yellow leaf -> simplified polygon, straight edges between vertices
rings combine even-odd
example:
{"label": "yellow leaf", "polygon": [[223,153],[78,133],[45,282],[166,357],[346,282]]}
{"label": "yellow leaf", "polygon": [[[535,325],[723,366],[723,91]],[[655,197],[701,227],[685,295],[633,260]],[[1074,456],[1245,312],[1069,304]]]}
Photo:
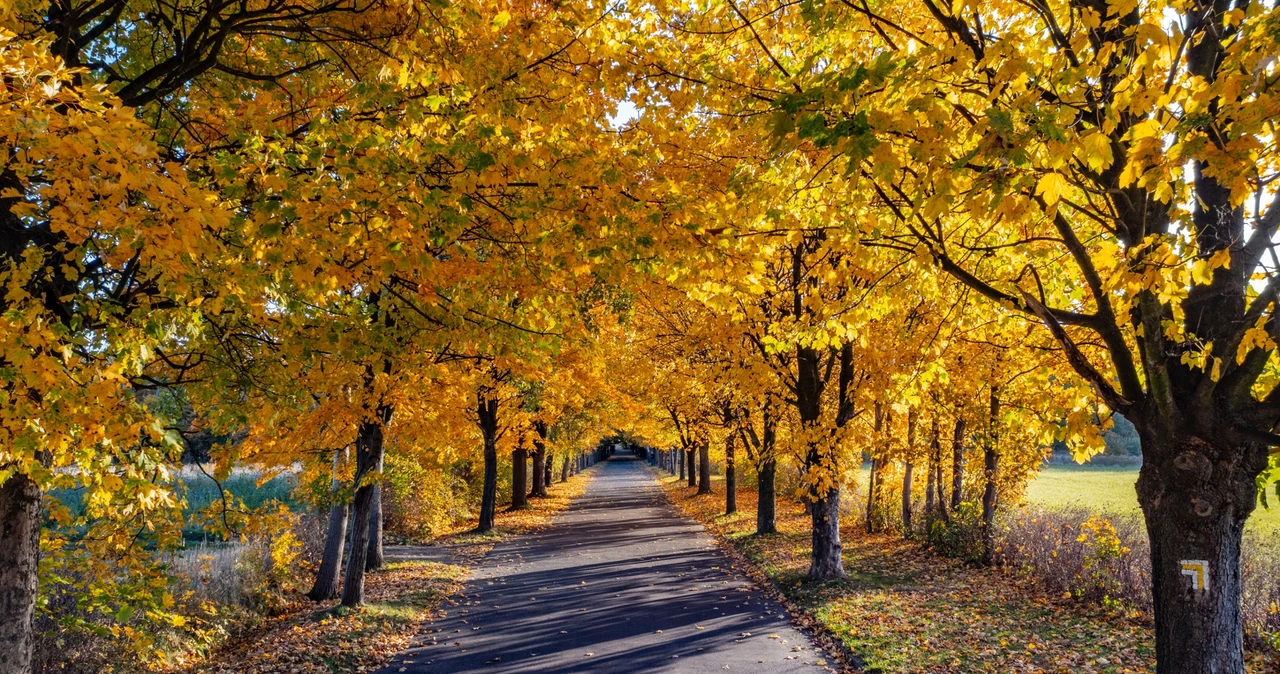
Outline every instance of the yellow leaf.
{"label": "yellow leaf", "polygon": [[1066,181],[1060,174],[1051,172],[1044,175],[1039,181],[1036,188],[1036,194],[1042,196],[1049,206],[1055,205],[1060,200],[1062,191],[1067,187]]}

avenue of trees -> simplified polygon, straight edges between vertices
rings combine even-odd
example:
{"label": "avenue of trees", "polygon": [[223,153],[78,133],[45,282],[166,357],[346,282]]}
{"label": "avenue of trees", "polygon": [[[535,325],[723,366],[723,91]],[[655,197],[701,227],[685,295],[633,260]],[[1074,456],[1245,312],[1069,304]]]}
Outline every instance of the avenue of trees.
{"label": "avenue of trees", "polygon": [[[618,432],[659,450],[654,460],[709,492],[712,453],[727,472],[726,511],[735,510],[733,483],[749,473],[759,488],[758,533],[772,533],[777,498],[801,498],[812,520],[811,580],[841,578],[841,498],[863,497],[866,529],[926,530],[969,507],[987,538],[978,551],[990,563],[992,522],[1058,442],[1081,460],[1099,452],[1114,413],[1134,424],[1144,460],[1137,491],[1149,535],[1158,672],[1244,674],[1240,558],[1243,524],[1267,494],[1280,499],[1280,368],[1278,302],[1280,15],[1274,4],[1227,0],[723,1],[642,3],[447,0],[17,0],[0,5],[0,501],[0,674],[28,673],[38,619],[53,595],[80,597],[78,611],[56,629],[106,632],[147,652],[149,625],[185,626],[162,560],[183,546],[177,475],[197,435],[211,475],[297,473],[329,514],[325,550],[310,597],[360,606],[365,572],[382,564],[383,487],[413,465],[426,485],[476,470],[478,530],[489,530],[500,502],[519,508],[582,466],[597,441]],[[280,525],[278,514],[223,501],[208,517],[211,531],[235,539]],[[926,485],[923,511],[911,502],[919,482]]]}

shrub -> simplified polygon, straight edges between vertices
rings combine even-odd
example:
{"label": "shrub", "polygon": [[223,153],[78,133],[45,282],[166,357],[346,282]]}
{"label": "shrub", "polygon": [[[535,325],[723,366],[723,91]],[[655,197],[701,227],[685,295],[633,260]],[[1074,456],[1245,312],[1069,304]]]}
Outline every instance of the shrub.
{"label": "shrub", "polygon": [[[438,467],[424,465],[408,457],[393,454],[388,456],[383,485],[383,497],[385,529],[388,534],[402,539],[423,540],[446,530],[456,522],[468,517],[470,490],[467,483],[454,472]],[[508,479],[499,481],[499,500],[509,495],[510,482],[508,469]],[[507,492],[500,491],[505,485]]]}
{"label": "shrub", "polygon": [[981,515],[981,505],[971,501],[965,501],[952,510],[947,520],[933,520],[929,526],[929,542],[945,555],[972,563],[981,560],[984,554]]}

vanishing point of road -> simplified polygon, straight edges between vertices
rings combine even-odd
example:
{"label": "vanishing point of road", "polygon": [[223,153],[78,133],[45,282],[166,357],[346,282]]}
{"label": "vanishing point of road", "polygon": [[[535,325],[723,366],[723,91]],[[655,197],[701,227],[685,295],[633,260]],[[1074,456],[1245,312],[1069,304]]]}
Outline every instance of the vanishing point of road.
{"label": "vanishing point of road", "polygon": [[540,672],[618,674],[631,672],[781,674],[819,673],[827,668],[815,664],[825,657],[808,638],[791,626],[787,611],[734,568],[703,528],[680,514],[665,501],[652,471],[642,462],[625,453],[599,465],[584,493],[546,529],[500,543],[479,562],[461,597],[417,639],[415,646],[394,658],[383,673],[442,674]]}

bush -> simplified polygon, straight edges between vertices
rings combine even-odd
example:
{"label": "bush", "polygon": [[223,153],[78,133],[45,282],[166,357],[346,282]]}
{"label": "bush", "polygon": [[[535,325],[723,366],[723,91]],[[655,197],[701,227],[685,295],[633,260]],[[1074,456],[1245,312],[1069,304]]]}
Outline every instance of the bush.
{"label": "bush", "polygon": [[[997,560],[1008,570],[1031,579],[1052,593],[1106,605],[1122,605],[1149,611],[1151,605],[1149,544],[1145,528],[1139,516],[1104,517],[1085,509],[1049,509],[1025,507],[1002,516],[998,522],[997,541]],[[1245,538],[1242,554],[1243,597],[1242,606],[1247,637],[1252,648],[1268,646],[1280,650],[1280,543],[1255,534]],[[971,526],[969,535],[981,535],[979,523]],[[952,522],[962,528],[956,516]],[[953,548],[939,546],[949,553]]]}
{"label": "bush", "polygon": [[[454,473],[438,467],[425,466],[409,457],[392,454],[387,456],[384,474],[384,511],[385,531],[394,537],[410,540],[424,540],[442,532],[469,515],[469,489],[467,483]],[[504,494],[509,496],[509,474],[508,470],[507,493],[500,492],[499,501]],[[500,489],[504,486],[500,480]]]}
{"label": "bush", "polygon": [[971,501],[965,501],[952,510],[948,520],[934,520],[929,526],[929,541],[938,550],[947,556],[973,563],[980,561],[984,553],[981,516],[981,505]]}
{"label": "bush", "polygon": [[1149,554],[1145,531],[1139,519],[1134,517],[1108,519],[1083,509],[1052,510],[1037,508],[1022,508],[999,520],[997,538],[997,559],[1004,566],[1039,583],[1052,593],[1107,604],[1121,603],[1144,608],[1150,605]]}

